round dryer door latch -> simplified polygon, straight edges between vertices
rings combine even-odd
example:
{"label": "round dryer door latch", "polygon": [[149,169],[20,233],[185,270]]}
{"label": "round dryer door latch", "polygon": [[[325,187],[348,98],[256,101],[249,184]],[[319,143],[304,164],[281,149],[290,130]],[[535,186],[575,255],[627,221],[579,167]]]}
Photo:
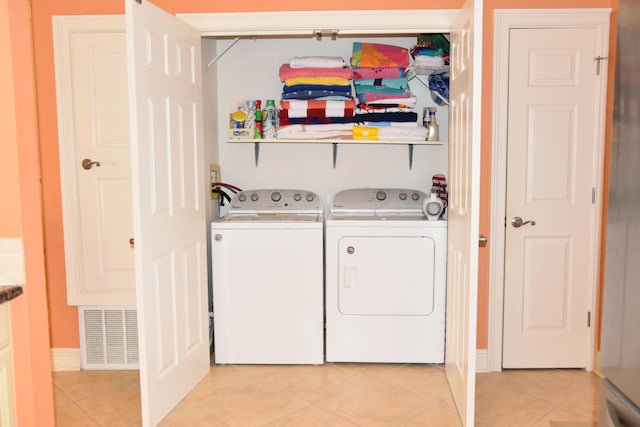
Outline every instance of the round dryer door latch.
{"label": "round dryer door latch", "polygon": [[346,248],[346,252],[349,254],[353,254],[355,252],[355,248],[353,246],[349,246]]}

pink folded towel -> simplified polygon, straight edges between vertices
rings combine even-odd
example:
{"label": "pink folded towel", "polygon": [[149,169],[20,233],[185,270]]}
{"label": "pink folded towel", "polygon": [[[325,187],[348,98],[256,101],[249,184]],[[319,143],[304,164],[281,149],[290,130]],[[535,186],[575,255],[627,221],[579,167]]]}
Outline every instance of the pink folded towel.
{"label": "pink folded towel", "polygon": [[348,79],[352,79],[352,71],[348,68],[293,68],[288,64],[283,64],[279,70],[279,75],[281,82],[283,82],[288,79],[300,77],[317,77],[321,76],[326,77],[338,77]]}

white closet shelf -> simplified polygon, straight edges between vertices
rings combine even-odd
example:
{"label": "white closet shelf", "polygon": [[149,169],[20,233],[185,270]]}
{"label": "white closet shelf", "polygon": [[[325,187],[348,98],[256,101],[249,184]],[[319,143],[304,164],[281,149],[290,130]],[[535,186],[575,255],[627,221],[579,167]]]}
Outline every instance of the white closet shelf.
{"label": "white closet shelf", "polygon": [[397,140],[369,140],[339,139],[285,139],[230,139],[226,140],[230,143],[254,143],[255,166],[258,167],[260,146],[261,143],[270,144],[280,143],[283,144],[296,144],[300,143],[317,144],[333,144],[333,168],[335,169],[337,158],[338,144],[374,145],[407,145],[409,152],[409,169],[412,169],[414,145],[421,145],[425,146],[432,145],[443,145],[443,141],[419,141]]}
{"label": "white closet shelf", "polygon": [[250,139],[230,138],[226,141],[230,143],[266,143],[270,144],[275,143],[298,143],[321,144],[365,144],[388,145],[443,145],[443,141],[422,141],[400,140],[374,140],[336,139],[297,139],[293,138],[265,139]]}

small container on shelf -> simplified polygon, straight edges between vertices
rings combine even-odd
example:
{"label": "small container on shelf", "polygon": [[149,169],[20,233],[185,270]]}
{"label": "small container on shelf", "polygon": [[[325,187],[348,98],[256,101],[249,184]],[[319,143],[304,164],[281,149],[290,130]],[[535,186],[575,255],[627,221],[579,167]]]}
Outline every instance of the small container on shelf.
{"label": "small container on shelf", "polygon": [[242,111],[237,111],[231,114],[230,113],[229,136],[230,139],[249,139],[253,137],[254,128],[245,128],[246,117],[246,113]]}
{"label": "small container on shelf", "polygon": [[429,107],[429,111],[428,132],[427,141],[439,141],[439,126],[436,120],[436,107]]}

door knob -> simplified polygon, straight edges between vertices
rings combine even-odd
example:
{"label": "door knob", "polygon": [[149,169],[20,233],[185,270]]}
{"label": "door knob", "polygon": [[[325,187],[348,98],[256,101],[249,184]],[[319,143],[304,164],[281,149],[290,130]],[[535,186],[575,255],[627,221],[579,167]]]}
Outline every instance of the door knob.
{"label": "door knob", "polygon": [[130,238],[129,241],[130,246],[133,250],[134,249],[135,243],[134,238]]}
{"label": "door knob", "polygon": [[89,170],[90,169],[95,165],[96,167],[100,167],[101,166],[100,162],[96,161],[92,161],[91,159],[85,158],[82,162],[82,166],[85,170]]}
{"label": "door knob", "polygon": [[514,228],[518,228],[522,226],[530,223],[533,226],[537,225],[535,224],[537,223],[533,220],[529,220],[525,221],[520,217],[516,216],[511,219],[511,223]]}

